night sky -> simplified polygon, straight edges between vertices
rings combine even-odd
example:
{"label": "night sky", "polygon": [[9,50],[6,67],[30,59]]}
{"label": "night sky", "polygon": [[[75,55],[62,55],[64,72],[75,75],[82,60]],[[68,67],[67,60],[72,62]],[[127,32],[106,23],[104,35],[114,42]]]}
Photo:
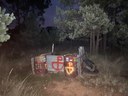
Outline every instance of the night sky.
{"label": "night sky", "polygon": [[59,4],[58,0],[52,0],[52,4],[53,5],[49,6],[49,8],[45,10],[44,19],[45,17],[45,26],[54,26],[54,18],[56,14],[56,6],[59,6]]}

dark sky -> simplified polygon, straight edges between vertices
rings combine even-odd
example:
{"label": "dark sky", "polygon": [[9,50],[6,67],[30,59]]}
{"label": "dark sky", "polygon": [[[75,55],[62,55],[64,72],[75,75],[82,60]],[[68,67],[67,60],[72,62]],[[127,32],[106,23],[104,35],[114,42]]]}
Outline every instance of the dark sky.
{"label": "dark sky", "polygon": [[45,22],[45,26],[54,26],[54,21],[53,20],[56,13],[56,6],[59,6],[59,4],[58,0],[51,0],[52,2],[52,6],[50,6],[47,10],[46,8],[46,13],[44,14]]}

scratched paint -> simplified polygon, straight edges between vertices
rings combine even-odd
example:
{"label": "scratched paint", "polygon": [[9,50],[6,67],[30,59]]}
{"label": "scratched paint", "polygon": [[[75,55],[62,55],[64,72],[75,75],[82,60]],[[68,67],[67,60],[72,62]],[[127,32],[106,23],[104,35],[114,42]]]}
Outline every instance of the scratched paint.
{"label": "scratched paint", "polygon": [[76,77],[78,75],[77,70],[78,70],[77,67],[77,55],[66,55],[64,56],[65,62],[65,75],[69,77]]}
{"label": "scratched paint", "polygon": [[36,56],[36,57],[31,59],[32,70],[33,74],[40,75],[42,76],[43,75],[47,73],[46,63],[46,59],[44,54],[40,54],[42,55]]}
{"label": "scratched paint", "polygon": [[48,71],[55,72],[64,72],[64,57],[61,55],[48,55],[46,56],[47,62],[46,60],[47,64],[47,67]]}

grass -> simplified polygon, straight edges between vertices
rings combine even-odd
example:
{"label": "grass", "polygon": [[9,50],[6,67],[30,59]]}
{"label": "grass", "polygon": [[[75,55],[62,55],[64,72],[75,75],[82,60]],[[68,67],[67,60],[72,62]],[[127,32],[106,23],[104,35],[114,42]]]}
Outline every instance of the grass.
{"label": "grass", "polygon": [[99,74],[93,75],[84,74],[84,78],[81,80],[84,85],[89,86],[93,86],[93,87],[95,86],[96,88],[101,87],[107,90],[111,91],[111,93],[117,92],[125,94],[128,94],[128,79],[127,77],[123,77],[123,72],[127,71],[127,67],[125,67],[123,66],[127,64],[123,57],[118,57],[115,59],[111,60],[110,55],[109,57],[105,57],[104,59],[104,57],[99,55],[100,56],[90,56],[90,57],[95,63],[99,71]]}
{"label": "grass", "polygon": [[0,54],[1,55],[0,58],[0,96],[45,96],[41,94],[43,94],[42,88],[40,87],[42,87],[42,83],[38,81],[35,81],[35,85],[34,86],[30,83],[32,82],[28,82],[28,78],[29,78],[32,76],[27,74],[31,74],[30,71],[32,69],[28,68],[28,65],[30,64],[26,64],[27,59],[25,58],[10,58],[5,54]]}
{"label": "grass", "polygon": [[3,96],[44,96],[42,94],[43,90],[41,90],[42,88],[41,89],[42,86],[38,84],[41,84],[41,82],[37,82],[37,84],[33,86],[29,83],[27,83],[27,81],[25,79],[21,81],[22,80],[17,80],[17,78],[12,78],[14,79],[5,80],[4,82],[4,79],[1,83],[0,95]]}
{"label": "grass", "polygon": [[[1,54],[0,59],[0,96],[48,96],[45,90],[50,82],[55,81],[61,81],[65,79],[67,79],[64,74],[61,73],[57,74],[53,73],[45,75],[47,76],[41,77],[37,76],[33,76],[31,73],[30,58],[31,56],[30,56],[26,54],[22,56],[17,55],[16,57],[8,56],[5,55],[7,54]],[[93,76],[86,74],[85,74],[84,78],[80,79],[83,85],[95,87],[94,86],[97,88],[100,87],[106,88],[106,90],[110,89],[111,93],[116,92],[125,93],[126,95],[127,96],[128,92],[128,79],[126,75],[125,76],[127,78],[124,78],[124,74],[126,74],[125,71],[127,71],[127,64],[126,60],[122,57],[119,56],[119,57],[108,56],[104,57],[102,55],[100,56],[89,56],[90,59],[94,61],[99,71],[99,74]],[[61,50],[65,50],[64,53],[69,52],[64,49]],[[33,53],[31,52],[30,52],[30,55]],[[40,53],[42,52],[37,52]]]}
{"label": "grass", "polygon": [[1,79],[0,87],[1,85],[0,90],[0,96],[47,96],[47,92],[46,94],[45,90],[50,82],[57,80],[56,81],[64,80],[65,76],[63,76],[60,74],[49,74],[44,77],[35,76],[31,75],[29,75],[25,78],[22,80],[17,77],[19,76],[13,77],[11,77],[11,72],[13,71],[10,71],[7,77],[2,80]]}
{"label": "grass", "polygon": [[60,73],[56,74],[55,73],[47,74],[47,75],[42,77],[38,76],[36,76],[32,75],[31,68],[32,67],[28,65],[31,63],[27,61],[29,61],[28,59],[30,58],[21,58],[11,59],[5,56],[5,54],[2,54],[0,57],[0,96],[47,96],[47,93],[45,91],[47,85],[54,80],[59,81],[65,79],[65,78],[64,74]]}

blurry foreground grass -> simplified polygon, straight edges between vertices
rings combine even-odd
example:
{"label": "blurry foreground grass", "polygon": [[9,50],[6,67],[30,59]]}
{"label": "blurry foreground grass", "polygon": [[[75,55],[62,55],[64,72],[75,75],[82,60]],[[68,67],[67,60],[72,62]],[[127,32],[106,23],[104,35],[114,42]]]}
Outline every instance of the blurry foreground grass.
{"label": "blurry foreground grass", "polygon": [[111,57],[113,56],[106,57],[108,56],[104,57],[99,55],[100,56],[90,56],[91,60],[93,60],[95,63],[99,71],[100,72],[96,75],[91,74],[93,75],[91,75],[86,73],[84,74],[84,78],[82,79],[80,79],[83,84],[83,85],[88,86],[90,86],[98,88],[102,88],[107,90],[112,93],[110,94],[112,95],[104,95],[107,96],[113,96],[112,94],[119,92],[120,93],[125,94],[122,96],[127,96],[128,92],[128,64],[126,60],[122,57],[116,57],[115,59]]}
{"label": "blurry foreground grass", "polygon": [[[41,77],[37,76],[29,75],[25,78],[22,80],[17,77],[19,76],[11,77],[10,78],[11,74],[9,72],[8,76],[0,81],[0,96],[48,96],[46,92],[44,91],[46,90],[49,83],[53,81],[62,79],[64,77],[60,77],[60,74],[54,74],[46,75],[45,77]],[[60,79],[57,79],[58,78]]]}
{"label": "blurry foreground grass", "polygon": [[[0,96],[48,96],[47,92],[44,90],[46,90],[48,85],[51,84],[52,81],[61,81],[66,79],[68,78],[65,78],[64,74],[56,74],[52,73],[48,74],[47,75],[42,77],[38,76],[33,76],[31,72],[30,58],[27,54],[27,56],[22,56],[19,58],[9,58],[4,54],[0,54]],[[111,58],[111,56],[109,56],[105,58],[102,56],[89,56],[95,63],[99,71],[99,74],[95,75],[85,74],[84,75],[82,79],[81,78],[79,79],[82,83],[83,85],[90,86],[98,88],[98,87],[102,87],[109,91],[111,91],[112,95],[115,92],[119,92],[127,95],[128,93],[128,80],[127,75],[128,65],[126,61],[123,57]]]}
{"label": "blurry foreground grass", "polygon": [[38,81],[37,84],[34,85],[34,86],[26,80],[30,77],[30,75],[23,79],[24,80],[19,79],[19,76],[18,75],[12,76],[13,69],[12,68],[8,75],[3,77],[0,82],[0,96],[42,96],[42,93],[41,86],[39,86],[39,84],[41,85],[41,82]]}

